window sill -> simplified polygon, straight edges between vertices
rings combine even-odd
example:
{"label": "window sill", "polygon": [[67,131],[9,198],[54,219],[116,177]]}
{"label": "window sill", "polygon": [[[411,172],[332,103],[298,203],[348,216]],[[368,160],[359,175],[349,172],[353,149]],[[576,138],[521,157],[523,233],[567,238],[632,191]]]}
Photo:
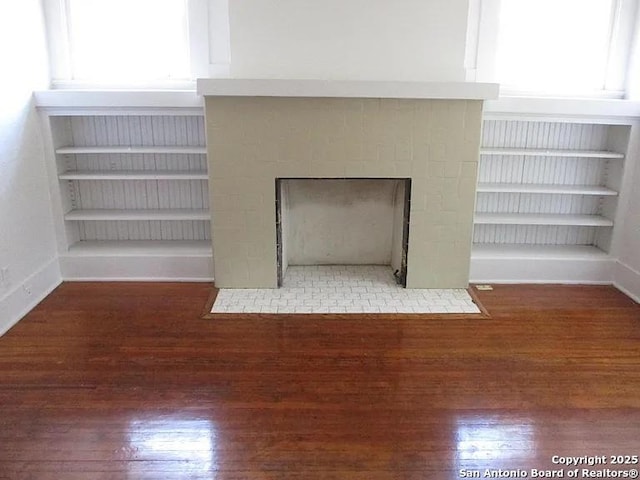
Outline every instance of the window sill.
{"label": "window sill", "polygon": [[193,109],[195,113],[201,113],[203,106],[202,98],[198,96],[195,90],[80,90],[73,90],[62,89],[58,90],[47,90],[34,92],[35,106],[52,114],[71,114],[75,112],[85,113],[90,112],[128,110],[150,110],[148,111],[179,109]]}
{"label": "window sill", "polygon": [[501,95],[499,99],[485,102],[484,107],[485,114],[498,116],[511,114],[522,115],[565,118],[598,117],[628,119],[640,117],[640,102],[621,99],[591,98],[559,97],[526,97]]}
{"label": "window sill", "polygon": [[[83,90],[58,89],[34,92],[35,106],[50,113],[68,114],[64,112],[80,111],[85,113],[89,111],[128,109],[149,110],[192,109],[200,115],[203,107],[202,97],[197,94],[195,89],[173,90],[153,90],[149,89],[133,90]],[[531,97],[503,96],[497,99],[484,101],[484,113],[490,116],[521,115],[564,118],[601,117],[625,119],[640,117],[640,101],[612,99]]]}

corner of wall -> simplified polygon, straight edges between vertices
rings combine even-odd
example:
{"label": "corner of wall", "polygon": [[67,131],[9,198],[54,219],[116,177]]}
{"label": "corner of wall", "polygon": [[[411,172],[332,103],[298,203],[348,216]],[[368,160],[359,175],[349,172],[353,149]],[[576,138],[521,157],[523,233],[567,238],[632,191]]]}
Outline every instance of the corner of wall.
{"label": "corner of wall", "polygon": [[19,285],[15,286],[10,292],[0,299],[0,337],[7,332],[34,308],[62,282],[60,268],[58,258],[56,257],[49,261],[38,270]]}
{"label": "corner of wall", "polygon": [[625,264],[618,260],[615,265],[614,270],[614,286],[638,303],[640,303],[640,272]]}

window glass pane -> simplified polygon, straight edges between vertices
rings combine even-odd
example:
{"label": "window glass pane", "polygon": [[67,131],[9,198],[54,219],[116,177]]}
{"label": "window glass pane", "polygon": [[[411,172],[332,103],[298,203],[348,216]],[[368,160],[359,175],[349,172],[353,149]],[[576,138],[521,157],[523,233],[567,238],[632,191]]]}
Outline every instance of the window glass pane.
{"label": "window glass pane", "polygon": [[102,83],[120,83],[157,80],[184,79],[189,77],[189,57],[185,0],[67,0],[73,79],[96,81]]}
{"label": "window glass pane", "polygon": [[613,21],[612,0],[502,0],[499,27],[497,62],[498,81],[506,86],[529,90],[569,93],[588,92],[603,89],[606,72],[611,29]]}

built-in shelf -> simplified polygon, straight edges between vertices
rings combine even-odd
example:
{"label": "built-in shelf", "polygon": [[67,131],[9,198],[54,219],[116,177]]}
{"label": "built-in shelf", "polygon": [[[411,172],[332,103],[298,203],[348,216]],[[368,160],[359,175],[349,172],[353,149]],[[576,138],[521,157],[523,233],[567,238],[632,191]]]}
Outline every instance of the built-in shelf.
{"label": "built-in shelf", "polygon": [[570,226],[589,226],[604,227],[613,226],[613,221],[602,216],[596,215],[553,214],[525,213],[476,213],[474,219],[475,224],[515,225],[547,225]]}
{"label": "built-in shelf", "polygon": [[72,244],[69,248],[68,255],[79,256],[164,256],[169,255],[173,256],[212,255],[212,245],[210,240],[195,240],[191,241],[183,240],[139,240],[117,241],[102,241],[82,241]]}
{"label": "built-in shelf", "polygon": [[177,171],[149,170],[145,171],[114,170],[110,171],[67,171],[59,175],[60,180],[208,180],[208,175],[206,171]]}
{"label": "built-in shelf", "polygon": [[619,195],[616,191],[607,187],[602,186],[584,185],[537,184],[518,184],[496,183],[479,183],[477,187],[477,192],[482,193],[517,193],[540,194],[558,194],[581,195],[614,196]]}
{"label": "built-in shelf", "polygon": [[82,210],[73,210],[65,214],[65,220],[70,221],[126,221],[149,220],[210,220],[209,211],[205,209],[129,209],[125,210],[119,209],[84,209]]}
{"label": "built-in shelf", "polygon": [[485,147],[480,149],[480,155],[487,155],[516,156],[533,156],[556,157],[596,158],[611,159],[623,159],[625,154],[610,151],[592,150],[578,150],[556,149],[537,149],[515,148],[497,148]]}
{"label": "built-in shelf", "polygon": [[[58,237],[57,247],[62,278],[77,280],[137,280],[212,281],[212,245],[209,232],[210,215],[204,117],[201,99],[194,93],[159,94],[130,92],[79,92],[80,99],[73,106],[66,103],[64,92],[53,92],[52,96],[47,94],[45,114],[48,119],[49,132],[45,136],[50,162],[47,169],[53,191],[52,198]],[[99,105],[90,104],[97,96],[105,101]]]}
{"label": "built-in shelf", "polygon": [[604,259],[610,257],[607,253],[596,246],[588,245],[542,245],[520,244],[474,244],[472,248],[472,259],[494,259],[498,258],[503,259],[555,259],[559,260],[570,259],[590,259],[599,258]]}
{"label": "built-in shelf", "polygon": [[77,146],[66,146],[55,149],[57,154],[147,154],[197,154],[201,155],[206,154],[206,147],[194,146],[93,146],[89,147]]}

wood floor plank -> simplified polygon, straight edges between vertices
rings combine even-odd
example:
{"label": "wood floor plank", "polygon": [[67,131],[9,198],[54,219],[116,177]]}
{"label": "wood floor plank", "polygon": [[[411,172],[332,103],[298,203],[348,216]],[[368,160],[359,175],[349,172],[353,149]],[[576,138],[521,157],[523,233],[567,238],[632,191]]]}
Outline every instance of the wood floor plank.
{"label": "wood floor plank", "polygon": [[210,285],[183,283],[65,283],[0,340],[0,479],[376,479],[460,479],[462,468],[483,473],[485,469],[523,469],[559,469],[550,461],[553,455],[640,455],[640,306],[610,286],[496,285],[493,291],[475,292],[492,318],[358,316],[258,316],[206,319],[200,317],[211,292]]}

